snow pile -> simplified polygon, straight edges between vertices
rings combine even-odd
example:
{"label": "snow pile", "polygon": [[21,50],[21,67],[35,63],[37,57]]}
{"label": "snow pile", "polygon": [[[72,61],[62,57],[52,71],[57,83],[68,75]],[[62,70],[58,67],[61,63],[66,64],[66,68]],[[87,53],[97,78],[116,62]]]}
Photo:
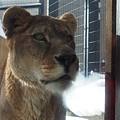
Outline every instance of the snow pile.
{"label": "snow pile", "polygon": [[1,19],[0,21],[0,36],[4,37],[5,39],[5,35],[3,31],[2,26]]}
{"label": "snow pile", "polygon": [[66,116],[66,120],[87,120],[89,119],[75,117],[70,116]]}
{"label": "snow pile", "polygon": [[93,74],[89,76],[91,77],[85,78],[80,72],[77,77],[77,80],[73,83],[73,87],[68,91],[64,93],[65,102],[67,107],[75,114],[79,116],[88,116],[101,115],[103,111],[104,113],[105,99],[105,80],[103,74],[101,80],[101,75],[96,73],[93,73]]}

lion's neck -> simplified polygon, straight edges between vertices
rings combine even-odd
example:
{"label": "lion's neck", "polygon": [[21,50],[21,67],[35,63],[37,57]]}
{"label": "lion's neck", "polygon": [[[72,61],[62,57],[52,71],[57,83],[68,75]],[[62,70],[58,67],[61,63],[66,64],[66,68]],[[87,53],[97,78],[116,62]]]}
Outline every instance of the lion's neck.
{"label": "lion's neck", "polygon": [[46,93],[44,87],[36,85],[29,84],[25,84],[23,81],[23,80],[16,79],[12,73],[10,68],[8,65],[7,71],[5,77],[5,89],[6,87],[5,95],[8,100],[8,102],[12,105],[10,105],[14,112],[15,111],[16,111],[15,116],[21,120],[39,120],[40,115],[41,117],[41,112],[47,102],[49,101],[50,97],[50,92],[49,94],[46,90]]}

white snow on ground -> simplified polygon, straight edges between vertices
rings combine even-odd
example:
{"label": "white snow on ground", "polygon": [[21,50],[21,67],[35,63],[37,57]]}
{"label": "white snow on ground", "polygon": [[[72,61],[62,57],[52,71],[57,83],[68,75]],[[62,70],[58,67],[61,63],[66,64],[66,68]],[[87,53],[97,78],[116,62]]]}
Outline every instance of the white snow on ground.
{"label": "white snow on ground", "polygon": [[102,75],[102,79],[101,80],[101,75],[96,73],[93,73],[89,78],[85,78],[80,72],[77,77],[77,78],[76,82],[73,83],[73,87],[68,91],[64,93],[65,103],[66,101],[66,106],[75,114],[79,116],[88,116],[101,115],[103,111],[104,113],[105,99],[105,82],[104,75]]}
{"label": "white snow on ground", "polygon": [[66,116],[66,120],[89,120],[87,119],[76,117]]}
{"label": "white snow on ground", "polygon": [[0,36],[4,37],[5,39],[5,35],[3,31],[2,26],[1,19],[0,21]]}

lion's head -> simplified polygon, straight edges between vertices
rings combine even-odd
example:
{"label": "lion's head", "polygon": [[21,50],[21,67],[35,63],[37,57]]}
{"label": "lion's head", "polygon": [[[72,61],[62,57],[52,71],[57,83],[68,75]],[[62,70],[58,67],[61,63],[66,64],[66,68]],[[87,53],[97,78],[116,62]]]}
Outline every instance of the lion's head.
{"label": "lion's head", "polygon": [[48,16],[33,16],[25,10],[21,8],[17,7],[12,7],[8,9],[7,9],[3,15],[2,22],[4,31],[7,37],[7,45],[9,49],[9,55],[10,67],[13,75],[19,80],[23,82],[28,85],[35,84],[33,85],[38,84],[43,85],[47,88],[55,92],[58,91],[62,91],[66,89],[71,83],[73,79],[74,81],[78,68],[78,59],[75,53],[75,47],[74,36],[76,29],[77,25],[77,21],[72,13],[67,13],[63,14],[60,18],[55,18]]}

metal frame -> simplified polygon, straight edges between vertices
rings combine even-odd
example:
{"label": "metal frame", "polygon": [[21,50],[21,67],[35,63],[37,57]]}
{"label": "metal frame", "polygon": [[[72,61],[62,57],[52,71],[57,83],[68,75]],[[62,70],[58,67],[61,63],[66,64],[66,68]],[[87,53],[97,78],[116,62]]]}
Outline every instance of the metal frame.
{"label": "metal frame", "polygon": [[120,52],[119,54],[120,50],[120,0],[117,0],[116,11],[117,9],[116,14],[116,33],[117,37],[116,50],[116,109],[115,116],[115,120],[119,120],[120,118]]}
{"label": "metal frame", "polygon": [[[43,16],[44,12],[44,0],[39,0],[39,3],[29,4],[25,4],[13,5],[16,6],[21,7],[26,9],[29,8],[39,8],[39,14],[42,14]],[[12,5],[8,5],[6,6],[0,6],[0,10],[6,10],[8,8],[14,6]]]}
{"label": "metal frame", "polygon": [[[120,114],[119,116],[120,110],[119,111],[120,104],[119,100],[120,102],[119,96],[120,92],[120,84],[119,80],[116,80],[116,73],[120,73],[116,70],[116,67],[120,66],[116,64],[117,57],[116,56],[116,24],[116,0],[106,0],[106,38],[105,45],[106,43],[105,58],[106,63],[105,66],[105,120],[119,120],[120,118]],[[118,55],[117,55],[118,57],[120,56]],[[119,74],[118,75],[119,77]],[[116,89],[117,88],[119,89]]]}
{"label": "metal frame", "polygon": [[85,76],[88,76],[88,54],[89,50],[88,52],[89,46],[89,0],[85,0],[84,3],[84,72]]}

